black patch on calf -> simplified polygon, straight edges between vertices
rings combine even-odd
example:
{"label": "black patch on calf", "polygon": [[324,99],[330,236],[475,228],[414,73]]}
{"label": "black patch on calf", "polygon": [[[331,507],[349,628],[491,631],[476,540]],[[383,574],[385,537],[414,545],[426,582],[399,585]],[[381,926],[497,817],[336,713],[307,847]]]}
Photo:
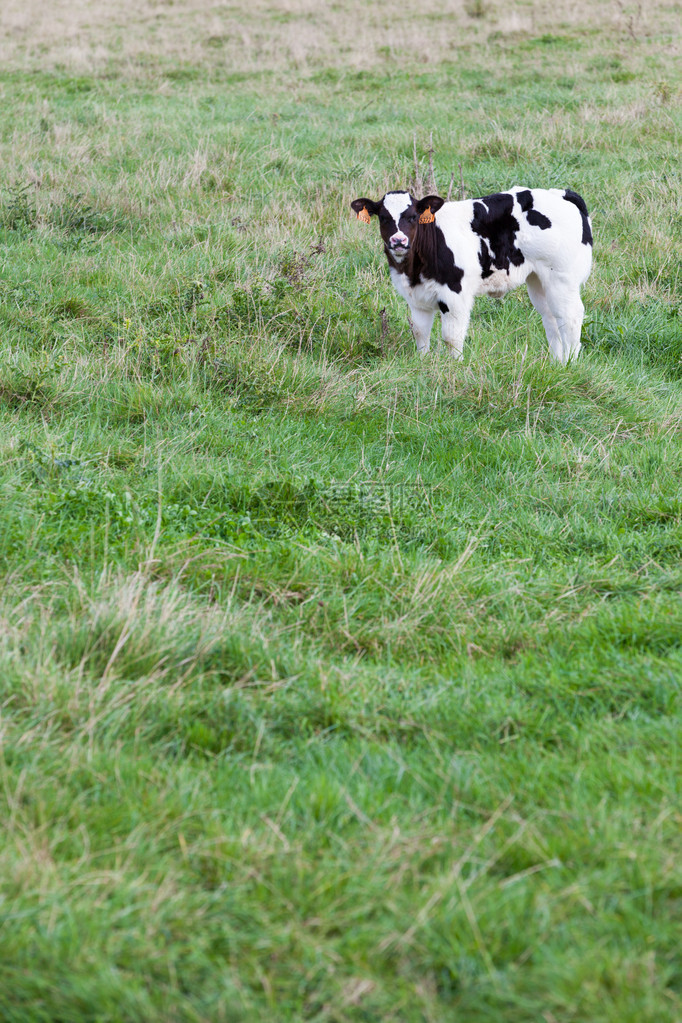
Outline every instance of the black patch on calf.
{"label": "black patch on calf", "polygon": [[534,209],[533,197],[530,190],[525,190],[516,194],[517,200],[522,210],[526,215],[527,222],[531,226],[535,226],[543,230],[550,228],[552,225],[550,220],[545,215]]}
{"label": "black patch on calf", "polygon": [[445,302],[439,300],[438,302],[438,306],[442,314],[446,314],[449,312],[449,308]]}
{"label": "black patch on calf", "polygon": [[493,267],[491,255],[488,246],[483,238],[481,238],[478,258],[481,268],[481,277],[484,279],[492,275],[493,271]]}
{"label": "black patch on calf", "polygon": [[493,269],[509,271],[510,265],[519,266],[523,264],[525,257],[515,244],[519,223],[512,214],[513,204],[513,196],[508,193],[500,193],[483,197],[479,200],[474,200],[474,213],[471,223],[472,231],[482,238],[479,260],[483,277],[491,276]]}
{"label": "black patch on calf", "polygon": [[582,243],[588,245],[593,245],[593,238],[588,216],[588,212],[586,204],[583,198],[577,193],[567,188],[564,193],[564,199],[574,204],[580,212],[582,220]]}
{"label": "black patch on calf", "polygon": [[434,280],[439,284],[446,286],[455,293],[461,293],[464,271],[456,265],[453,252],[446,243],[442,230],[433,222],[419,225],[415,234],[409,255],[402,264],[398,264],[388,255],[389,264],[395,267],[399,273],[407,274],[411,286],[416,286],[424,280]]}

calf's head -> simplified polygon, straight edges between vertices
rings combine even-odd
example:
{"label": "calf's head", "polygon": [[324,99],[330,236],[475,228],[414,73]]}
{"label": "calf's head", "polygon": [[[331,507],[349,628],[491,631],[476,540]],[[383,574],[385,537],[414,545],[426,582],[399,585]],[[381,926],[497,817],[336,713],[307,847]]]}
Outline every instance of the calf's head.
{"label": "calf's head", "polygon": [[365,198],[357,198],[350,205],[360,219],[369,224],[372,216],[377,216],[379,220],[380,230],[385,249],[390,260],[398,264],[404,260],[414,245],[415,237],[421,225],[433,224],[435,214],[445,201],[441,197],[432,195],[417,200],[407,191],[393,191],[388,193],[378,202]]}

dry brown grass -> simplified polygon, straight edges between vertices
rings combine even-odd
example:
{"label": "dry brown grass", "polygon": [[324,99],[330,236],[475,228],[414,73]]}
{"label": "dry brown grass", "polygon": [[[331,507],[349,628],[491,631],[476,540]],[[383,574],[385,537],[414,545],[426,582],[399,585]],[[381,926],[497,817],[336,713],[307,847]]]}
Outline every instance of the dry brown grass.
{"label": "dry brown grass", "polygon": [[303,70],[317,66],[366,69],[383,60],[405,60],[415,56],[425,64],[439,63],[471,44],[483,44],[495,32],[511,38],[550,32],[556,27],[599,28],[641,45],[651,34],[677,36],[670,51],[679,52],[680,3],[675,0],[644,4],[630,2],[551,0],[530,3],[519,0],[424,0],[419,4],[399,4],[386,0],[367,5],[355,0],[324,3],[317,0],[253,0],[248,5],[207,0],[120,0],[115,4],[99,0],[4,0],[0,13],[0,61],[5,68],[67,68],[74,71],[96,71],[112,64],[134,67],[162,56],[169,60],[223,66],[234,72],[266,70]]}

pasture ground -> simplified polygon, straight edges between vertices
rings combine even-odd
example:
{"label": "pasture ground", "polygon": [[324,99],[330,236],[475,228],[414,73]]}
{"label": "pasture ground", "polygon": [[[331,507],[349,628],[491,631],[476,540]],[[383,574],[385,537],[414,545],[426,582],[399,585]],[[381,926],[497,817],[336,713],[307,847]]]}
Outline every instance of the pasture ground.
{"label": "pasture ground", "polygon": [[[5,1],[0,17],[0,787],[0,1017],[7,1023],[174,1023],[258,1021],[337,1023],[678,1023],[682,1017],[682,822],[680,756],[682,661],[682,428],[680,2],[430,2],[256,0],[249,4]],[[347,204],[356,196],[429,181],[429,147],[438,190],[463,183],[468,197],[517,184],[571,187],[586,196],[597,240],[580,362],[564,369],[548,361],[542,326],[524,294],[477,304],[463,363],[415,357],[403,305],[389,284],[376,232],[354,221]]]}

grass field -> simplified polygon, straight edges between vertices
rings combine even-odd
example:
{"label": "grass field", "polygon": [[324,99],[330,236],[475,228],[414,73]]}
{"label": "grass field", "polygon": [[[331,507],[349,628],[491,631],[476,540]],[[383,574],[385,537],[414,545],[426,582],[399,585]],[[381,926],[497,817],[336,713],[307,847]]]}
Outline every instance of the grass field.
{"label": "grass field", "polygon": [[[417,1023],[679,1023],[682,1019],[682,493],[682,215],[680,2],[387,2],[258,0],[251,3],[5,0],[0,20],[0,1012],[3,1023]],[[438,191],[479,195],[515,184],[574,188],[594,215],[595,266],[584,292],[583,355],[566,369],[548,360],[542,325],[524,293],[477,304],[462,364],[439,349],[419,361],[375,231],[354,221],[350,199],[428,183],[430,149]]]}

